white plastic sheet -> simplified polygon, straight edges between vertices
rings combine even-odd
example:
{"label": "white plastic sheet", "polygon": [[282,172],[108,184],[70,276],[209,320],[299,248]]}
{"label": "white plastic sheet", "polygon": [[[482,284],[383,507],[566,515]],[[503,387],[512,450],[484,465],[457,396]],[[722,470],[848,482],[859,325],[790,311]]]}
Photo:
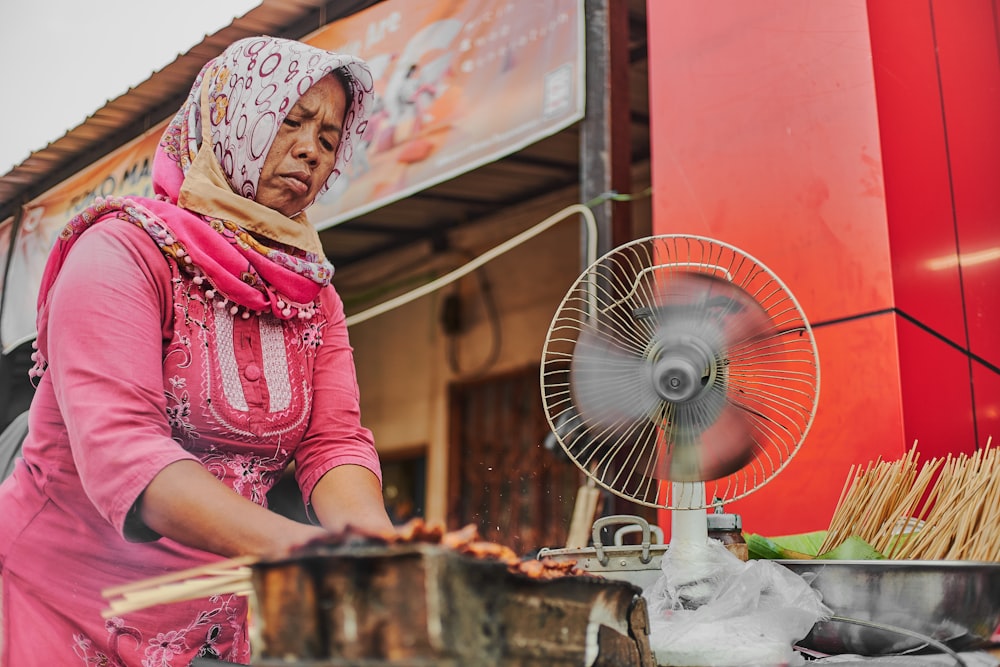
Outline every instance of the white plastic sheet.
{"label": "white plastic sheet", "polygon": [[831,612],[822,602],[818,593],[800,576],[780,564],[765,560],[741,561],[716,540],[708,539],[703,542],[672,544],[662,558],[660,578],[644,592],[650,616],[650,642],[659,663],[672,666],[727,667],[754,665],[764,667],[802,664],[806,661],[792,646],[805,637],[817,621],[829,617]]}

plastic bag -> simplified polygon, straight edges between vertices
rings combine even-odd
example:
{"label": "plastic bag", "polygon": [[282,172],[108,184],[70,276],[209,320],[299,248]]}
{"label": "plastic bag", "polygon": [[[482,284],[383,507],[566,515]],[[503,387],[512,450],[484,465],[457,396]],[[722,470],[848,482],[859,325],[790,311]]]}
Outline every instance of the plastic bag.
{"label": "plastic bag", "polygon": [[805,637],[817,621],[829,618],[831,611],[822,602],[820,595],[800,576],[778,563],[765,560],[741,561],[716,540],[708,538],[703,546],[700,542],[672,544],[662,557],[660,578],[644,591],[650,618],[650,643],[660,664],[678,666],[720,667],[786,665],[803,664],[805,659],[793,649],[794,643]]}

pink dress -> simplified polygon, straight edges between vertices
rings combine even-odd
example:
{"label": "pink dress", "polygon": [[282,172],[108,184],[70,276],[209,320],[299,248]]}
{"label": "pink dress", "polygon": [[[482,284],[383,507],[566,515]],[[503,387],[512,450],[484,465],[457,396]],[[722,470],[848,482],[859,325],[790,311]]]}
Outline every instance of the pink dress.
{"label": "pink dress", "polygon": [[337,464],[358,464],[380,474],[371,433],[360,425],[358,389],[341,301],[331,286],[320,290],[319,313],[310,319],[280,320],[269,314],[246,317],[215,307],[205,291],[164,256],[145,231],[123,220],[107,220],[87,230],[67,257],[52,289],[47,331],[49,366],[37,389],[21,462],[0,489],[0,574],[3,584],[3,667],[95,665],[151,667],[187,666],[198,654],[249,663],[245,599],[228,595],[161,606],[104,620],[101,589],[191,567],[218,557],[151,534],[129,512],[143,489],[164,465],[193,458],[242,495],[260,504],[291,459],[305,499],[321,476]]}

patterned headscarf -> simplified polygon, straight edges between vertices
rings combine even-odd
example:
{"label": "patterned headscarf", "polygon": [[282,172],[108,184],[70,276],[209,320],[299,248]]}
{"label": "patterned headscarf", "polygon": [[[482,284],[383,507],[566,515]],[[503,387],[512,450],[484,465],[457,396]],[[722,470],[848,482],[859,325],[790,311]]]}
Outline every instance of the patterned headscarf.
{"label": "patterned headscarf", "polygon": [[[365,62],[353,56],[327,51],[292,40],[259,36],[238,40],[206,65],[195,80],[186,102],[177,113],[163,137],[160,149],[177,160],[182,176],[187,174],[205,138],[209,137],[213,153],[233,191],[248,199],[254,199],[263,165],[271,145],[287,114],[301,96],[318,80],[336,70],[345,71],[349,83],[351,103],[346,113],[334,171],[321,191],[330,187],[353,156],[354,148],[366,129],[368,117],[374,104],[374,79]],[[174,174],[174,187],[161,183],[168,196],[180,189]],[[203,117],[209,121],[208,132],[203,127]],[[203,113],[202,105],[207,102],[208,114]]]}
{"label": "patterned headscarf", "polygon": [[[354,146],[366,129],[368,113],[374,102],[373,80],[366,63],[352,56],[333,53],[290,40],[256,36],[237,41],[204,67],[195,81],[188,98],[166,129],[153,160],[153,183],[157,198],[101,198],[67,223],[48,258],[38,297],[36,364],[29,375],[39,377],[47,363],[48,297],[67,255],[85,230],[105,219],[122,218],[139,227],[201,287],[216,306],[247,317],[267,312],[280,319],[314,316],[319,291],[329,284],[334,269],[325,258],[316,230],[301,213],[292,219],[254,201],[261,171],[271,145],[286,116],[302,94],[321,78],[342,67],[351,89],[335,169],[325,186],[329,187],[352,157]],[[277,241],[281,247],[260,242],[255,234]]]}

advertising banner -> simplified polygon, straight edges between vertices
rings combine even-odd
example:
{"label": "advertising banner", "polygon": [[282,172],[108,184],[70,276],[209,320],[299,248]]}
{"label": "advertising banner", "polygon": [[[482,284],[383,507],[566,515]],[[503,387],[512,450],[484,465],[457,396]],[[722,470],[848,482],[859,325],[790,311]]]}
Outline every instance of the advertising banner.
{"label": "advertising banner", "polygon": [[[69,219],[93,203],[97,196],[152,196],[151,168],[154,151],[166,125],[165,121],[56,186],[27,205],[11,250],[10,265],[4,290],[3,312],[0,321],[0,333],[5,351],[34,336],[37,295],[48,254],[58,235]],[[11,248],[10,244],[1,240],[4,249]]]}
{"label": "advertising banner", "polygon": [[344,176],[308,212],[311,221],[322,230],[513,153],[580,120],[584,114],[584,22],[582,0],[390,0],[328,25],[304,40],[321,48],[355,54],[365,59],[374,71],[379,102],[361,146]]}

